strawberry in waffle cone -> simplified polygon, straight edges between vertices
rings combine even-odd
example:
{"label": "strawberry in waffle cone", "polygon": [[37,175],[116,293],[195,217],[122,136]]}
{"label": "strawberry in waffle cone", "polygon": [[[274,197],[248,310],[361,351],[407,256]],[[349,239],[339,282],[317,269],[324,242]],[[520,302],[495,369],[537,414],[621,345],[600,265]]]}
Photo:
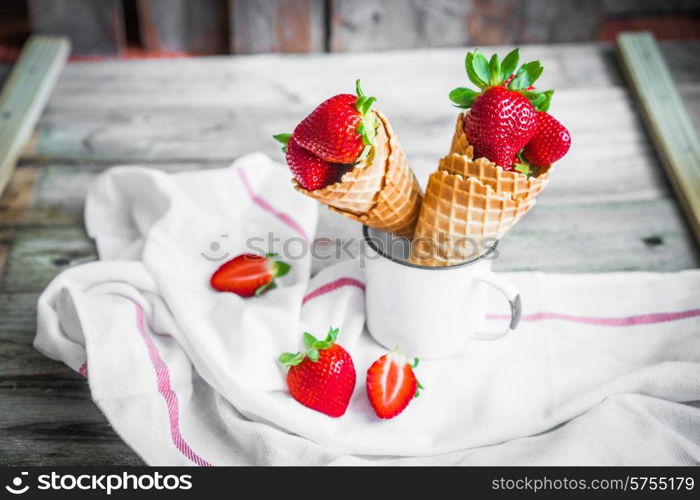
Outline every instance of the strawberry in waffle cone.
{"label": "strawberry in waffle cone", "polygon": [[[386,118],[378,111],[370,108],[375,99],[363,96],[358,80],[357,85],[357,96],[343,94],[331,98],[323,103],[298,125],[291,137],[282,134],[274,137],[287,142],[287,162],[294,174],[294,186],[298,191],[327,205],[331,210],[374,228],[404,236],[411,237],[418,218],[422,196],[419,185],[394,132]],[[315,170],[309,167],[314,162],[298,162],[290,153],[290,141],[301,146],[309,156],[325,164],[323,174],[315,176]]]}
{"label": "strawberry in waffle cone", "polygon": [[466,63],[468,76],[482,91],[460,88],[451,91],[450,97],[455,104],[471,111],[459,115],[449,154],[440,160],[437,171],[431,174],[415,232],[411,263],[428,266],[445,266],[457,264],[484,254],[534,206],[536,198],[547,184],[553,163],[566,153],[570,144],[570,136],[564,127],[547,113],[553,91],[536,91],[531,85],[543,71],[538,61],[525,64],[513,75],[518,63],[517,49],[500,62],[495,54],[490,61],[477,51],[468,54]]}

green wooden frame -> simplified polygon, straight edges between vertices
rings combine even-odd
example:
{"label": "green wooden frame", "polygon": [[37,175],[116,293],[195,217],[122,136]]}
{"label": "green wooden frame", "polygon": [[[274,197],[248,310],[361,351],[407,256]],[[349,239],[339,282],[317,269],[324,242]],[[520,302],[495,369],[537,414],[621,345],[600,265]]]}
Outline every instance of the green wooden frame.
{"label": "green wooden frame", "polygon": [[697,241],[700,243],[700,142],[697,131],[679,94],[666,64],[651,33],[645,32],[626,32],[618,36],[617,41],[622,66],[639,101],[645,122],[655,146]]}
{"label": "green wooden frame", "polygon": [[42,36],[32,36],[24,46],[20,58],[14,67],[0,95],[0,196],[11,177],[22,149],[30,138],[70,52],[70,44],[66,38]]}

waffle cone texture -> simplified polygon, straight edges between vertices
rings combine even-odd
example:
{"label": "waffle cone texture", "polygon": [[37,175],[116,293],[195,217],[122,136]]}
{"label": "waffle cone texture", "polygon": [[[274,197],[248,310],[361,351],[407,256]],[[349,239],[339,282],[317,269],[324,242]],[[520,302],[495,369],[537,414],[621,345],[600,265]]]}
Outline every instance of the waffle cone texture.
{"label": "waffle cone texture", "polygon": [[449,154],[439,160],[438,169],[430,175],[424,199],[414,235],[411,263],[426,266],[446,266],[458,264],[482,255],[534,206],[536,198],[548,183],[549,171],[541,171],[537,177],[529,177],[517,171],[508,171],[483,157],[474,159],[474,151],[467,139],[464,129],[465,113],[459,115]]}
{"label": "waffle cone texture", "polygon": [[331,210],[371,227],[410,238],[413,234],[418,218],[423,197],[420,187],[394,132],[386,118],[380,112],[375,110],[379,125],[373,146],[368,156],[343,175],[340,181],[320,189],[311,191],[303,188],[297,181],[293,181],[296,190],[327,205]]}

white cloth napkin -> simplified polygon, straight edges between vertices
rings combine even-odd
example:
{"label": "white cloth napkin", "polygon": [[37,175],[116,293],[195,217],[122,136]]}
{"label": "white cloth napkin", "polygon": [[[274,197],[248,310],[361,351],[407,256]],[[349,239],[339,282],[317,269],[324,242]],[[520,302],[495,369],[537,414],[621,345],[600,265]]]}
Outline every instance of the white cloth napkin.
{"label": "white cloth napkin", "polygon": [[[51,283],[39,299],[36,349],[88,376],[93,399],[122,438],[150,465],[296,464],[700,464],[700,408],[691,402],[700,401],[700,271],[587,275],[508,274],[521,290],[525,313],[521,326],[511,337],[495,342],[474,342],[466,353],[449,359],[421,362],[416,374],[426,390],[399,417],[384,422],[375,417],[365,394],[365,369],[384,352],[364,330],[363,272],[355,261],[334,265],[309,280],[311,259],[302,247],[313,237],[318,213],[316,203],[290,189],[286,170],[259,153],[241,159],[228,169],[170,175],[145,168],[114,168],[101,176],[88,196],[85,215],[88,233],[96,239],[100,261],[66,270]],[[347,414],[336,420],[302,406],[288,395],[283,368],[275,360],[281,352],[299,350],[303,330],[323,337],[330,325],[340,327],[339,342],[352,354],[359,378]],[[278,287],[256,300],[212,291],[207,282],[223,256],[241,254],[252,237],[268,243],[294,266]],[[491,322],[504,322],[502,299],[490,299]]]}

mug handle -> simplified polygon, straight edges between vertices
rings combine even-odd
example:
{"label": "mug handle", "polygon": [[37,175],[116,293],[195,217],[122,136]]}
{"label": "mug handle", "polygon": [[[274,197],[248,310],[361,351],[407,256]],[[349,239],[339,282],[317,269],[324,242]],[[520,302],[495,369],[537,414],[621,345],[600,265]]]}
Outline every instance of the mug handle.
{"label": "mug handle", "polygon": [[494,340],[499,339],[510,333],[517,328],[521,318],[522,312],[522,305],[519,291],[511,282],[490,271],[486,273],[478,276],[475,279],[492,286],[501,292],[506,298],[510,305],[511,317],[509,325],[507,329],[501,332],[479,332],[472,335],[472,338],[483,340]]}

